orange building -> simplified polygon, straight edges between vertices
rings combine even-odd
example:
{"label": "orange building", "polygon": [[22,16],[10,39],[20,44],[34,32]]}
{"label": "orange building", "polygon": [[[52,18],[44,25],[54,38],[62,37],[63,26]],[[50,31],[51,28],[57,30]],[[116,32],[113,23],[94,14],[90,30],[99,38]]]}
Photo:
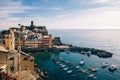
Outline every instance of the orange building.
{"label": "orange building", "polygon": [[46,49],[47,48],[51,48],[52,46],[52,35],[47,35],[42,37],[44,38],[41,40],[39,40],[38,44],[38,48],[42,48]]}

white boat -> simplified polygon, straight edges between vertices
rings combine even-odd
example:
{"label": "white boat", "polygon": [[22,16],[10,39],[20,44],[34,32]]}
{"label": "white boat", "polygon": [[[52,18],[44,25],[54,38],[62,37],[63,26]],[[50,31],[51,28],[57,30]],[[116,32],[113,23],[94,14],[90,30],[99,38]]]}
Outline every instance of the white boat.
{"label": "white boat", "polygon": [[75,66],[76,69],[80,68],[80,66]]}
{"label": "white boat", "polygon": [[77,71],[82,72],[84,70],[81,68]]}
{"label": "white boat", "polygon": [[64,65],[60,66],[63,68],[66,66]]}
{"label": "white boat", "polygon": [[117,66],[115,65],[111,65],[109,69],[109,71],[115,71],[117,68]]}
{"label": "white boat", "polygon": [[96,79],[98,77],[95,76],[92,78]]}
{"label": "white boat", "polygon": [[95,72],[99,69],[98,68],[94,68],[90,71]]}
{"label": "white boat", "polygon": [[107,67],[107,63],[103,63],[101,67],[102,68],[103,68]]}
{"label": "white boat", "polygon": [[91,67],[87,69],[90,70],[88,71],[94,72],[98,71],[98,68],[95,68]]}
{"label": "white boat", "polygon": [[62,64],[61,62],[60,66],[64,65]]}
{"label": "white boat", "polygon": [[89,77],[89,78],[93,78],[94,76],[94,74],[90,74]]}
{"label": "white boat", "polygon": [[69,69],[66,67],[62,69],[65,71]]}
{"label": "white boat", "polygon": [[67,72],[68,74],[72,73],[72,70],[68,70]]}
{"label": "white boat", "polygon": [[88,74],[88,71],[86,70],[82,70],[82,72],[84,75]]}
{"label": "white boat", "polygon": [[61,62],[57,61],[56,64],[59,64]]}
{"label": "white boat", "polygon": [[80,65],[84,65],[85,63],[82,61],[80,61]]}

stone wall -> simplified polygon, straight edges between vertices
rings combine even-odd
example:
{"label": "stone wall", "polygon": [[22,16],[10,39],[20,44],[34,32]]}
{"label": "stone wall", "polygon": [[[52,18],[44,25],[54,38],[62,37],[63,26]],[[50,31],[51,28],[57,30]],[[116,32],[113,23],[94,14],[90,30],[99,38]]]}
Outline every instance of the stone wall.
{"label": "stone wall", "polygon": [[20,61],[21,70],[30,70],[32,74],[33,72],[34,74],[34,58],[31,56],[27,54],[21,54]]}

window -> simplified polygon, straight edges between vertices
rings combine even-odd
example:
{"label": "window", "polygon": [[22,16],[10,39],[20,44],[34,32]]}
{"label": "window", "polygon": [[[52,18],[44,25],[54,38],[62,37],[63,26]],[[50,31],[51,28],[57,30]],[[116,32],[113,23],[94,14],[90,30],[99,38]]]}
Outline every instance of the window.
{"label": "window", "polygon": [[26,56],[23,60],[23,61],[27,61],[28,59]]}
{"label": "window", "polygon": [[9,60],[14,60],[14,58],[9,58]]}
{"label": "window", "polygon": [[33,59],[29,60],[32,62],[33,62]]}

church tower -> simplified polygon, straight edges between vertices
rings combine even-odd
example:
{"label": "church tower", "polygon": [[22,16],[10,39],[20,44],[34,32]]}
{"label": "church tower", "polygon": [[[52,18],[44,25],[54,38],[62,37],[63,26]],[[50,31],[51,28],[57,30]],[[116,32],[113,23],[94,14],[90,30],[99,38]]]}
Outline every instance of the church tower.
{"label": "church tower", "polygon": [[14,50],[15,48],[15,41],[14,32],[12,30],[8,30],[5,35],[5,47],[9,50]]}

